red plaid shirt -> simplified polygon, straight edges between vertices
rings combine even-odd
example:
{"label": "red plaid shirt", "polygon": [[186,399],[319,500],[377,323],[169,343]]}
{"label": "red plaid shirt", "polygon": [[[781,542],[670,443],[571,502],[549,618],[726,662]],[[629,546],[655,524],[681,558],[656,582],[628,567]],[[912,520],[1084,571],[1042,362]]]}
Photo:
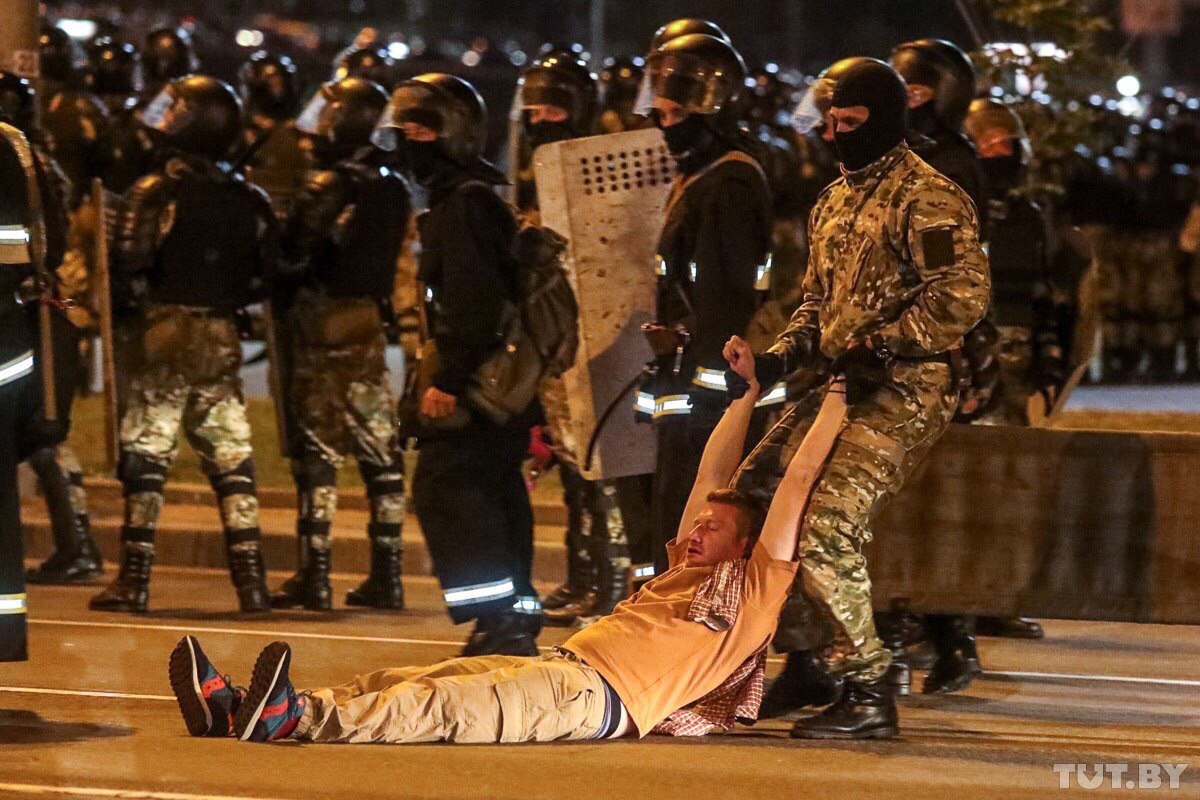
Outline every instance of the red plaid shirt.
{"label": "red plaid shirt", "polygon": [[[767,650],[765,646],[740,665],[721,685],[698,700],[674,712],[652,729],[652,733],[680,736],[701,736],[715,731],[726,732],[738,722],[750,724],[756,721],[763,696]],[[718,631],[728,630],[736,619],[740,609],[747,563],[744,558],[720,563],[699,588],[688,610],[687,618]]]}

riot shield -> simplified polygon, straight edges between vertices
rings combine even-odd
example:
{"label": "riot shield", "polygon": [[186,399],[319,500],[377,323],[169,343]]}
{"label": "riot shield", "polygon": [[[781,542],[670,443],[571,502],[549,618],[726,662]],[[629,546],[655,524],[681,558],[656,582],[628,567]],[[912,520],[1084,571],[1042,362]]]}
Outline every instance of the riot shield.
{"label": "riot shield", "polygon": [[657,128],[556,142],[541,147],[532,155],[542,224],[563,236],[569,242],[565,258],[579,304],[580,346],[575,367],[564,374],[569,425],[575,441],[588,443],[605,411],[617,404],[596,437],[593,461],[588,466],[580,452],[580,468],[587,479],[611,479],[654,472],[656,452],[652,430],[634,421],[632,384],[652,355],[639,330],[642,324],[653,320],[655,304],[654,258],[674,175],[674,165]]}
{"label": "riot shield", "polygon": [[282,297],[264,300],[262,307],[264,338],[268,359],[268,381],[274,409],[280,452],[286,459],[294,457],[294,434],[296,430],[292,404],[288,401],[291,376],[291,352],[286,315],[288,305]]}
{"label": "riot shield", "polygon": [[109,250],[109,211],[104,187],[100,178],[93,179],[91,198],[95,207],[96,235],[93,263],[97,321],[100,343],[105,444],[106,455],[110,468],[116,468],[119,454],[119,429],[117,384]]}

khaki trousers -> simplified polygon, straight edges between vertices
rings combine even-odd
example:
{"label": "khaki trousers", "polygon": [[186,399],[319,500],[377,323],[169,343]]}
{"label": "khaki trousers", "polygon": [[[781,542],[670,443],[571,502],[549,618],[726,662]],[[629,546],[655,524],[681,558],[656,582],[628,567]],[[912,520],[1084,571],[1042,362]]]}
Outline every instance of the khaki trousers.
{"label": "khaki trousers", "polygon": [[553,654],[537,657],[489,656],[451,659],[431,666],[381,670],[358,677],[346,685],[309,691],[309,706],[297,727],[296,738],[313,742],[376,743],[460,742],[465,743],[533,742],[590,739],[600,734],[605,715],[606,694],[600,674],[569,654]]}

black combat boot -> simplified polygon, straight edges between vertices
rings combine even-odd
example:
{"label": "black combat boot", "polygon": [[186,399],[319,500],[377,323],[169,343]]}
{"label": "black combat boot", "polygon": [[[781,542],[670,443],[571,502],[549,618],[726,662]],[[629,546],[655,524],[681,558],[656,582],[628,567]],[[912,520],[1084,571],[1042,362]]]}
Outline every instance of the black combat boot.
{"label": "black combat boot", "polygon": [[776,718],[807,707],[828,705],[838,698],[839,686],[836,680],[829,676],[820,660],[809,650],[791,652],[787,654],[784,670],[771,684],[765,695],[758,716],[764,719]]}
{"label": "black combat boot", "polygon": [[512,611],[507,611],[499,614],[480,617],[476,620],[475,628],[460,654],[464,657],[488,655],[537,656],[539,652],[536,643],[536,635],[532,631],[529,615]]}
{"label": "black combat boot", "polygon": [[349,591],[346,596],[346,605],[357,607],[366,607],[393,610],[403,610],[405,606],[404,590],[401,578],[403,552],[399,537],[385,539],[375,535],[371,536],[370,572],[368,578],[356,588]]}
{"label": "black combat boot", "polygon": [[906,696],[910,694],[911,684],[911,665],[908,659],[908,647],[910,640],[919,635],[920,623],[916,616],[904,611],[894,610],[875,613],[875,622],[878,633],[883,644],[892,653],[892,661],[884,678],[895,696]]}
{"label": "black combat boot", "polygon": [[597,607],[599,603],[599,596],[596,591],[588,590],[563,604],[554,608],[545,609],[543,615],[545,625],[553,627],[569,627],[575,624],[580,618],[595,616]]}
{"label": "black combat boot", "polygon": [[793,738],[814,739],[866,739],[894,737],[898,732],[897,710],[894,697],[886,680],[882,678],[872,682],[865,682],[847,679],[844,684],[841,695],[834,703],[815,715],[802,718],[795,723],[790,734]]}
{"label": "black combat boot", "polygon": [[977,618],[975,630],[977,636],[983,636],[1007,638],[1035,640],[1044,638],[1044,631],[1040,623],[1034,620],[1020,617],[1001,617],[986,616]]}
{"label": "black combat boot", "polygon": [[118,575],[110,585],[89,601],[90,610],[139,613],[145,613],[148,609],[148,593],[151,568],[154,557],[153,545],[127,542],[123,546],[122,559]]}
{"label": "black combat boot", "polygon": [[230,576],[238,597],[241,612],[268,612],[272,606],[272,599],[265,580],[265,567],[260,545],[256,542],[249,542],[227,548],[227,557]]}
{"label": "black combat boot", "polygon": [[331,566],[331,549],[327,539],[318,546],[314,546],[315,537],[300,535],[298,539],[298,571],[283,583],[279,591],[272,595],[270,601],[272,607],[278,609],[301,608],[316,611],[332,611],[332,588],[329,577]]}
{"label": "black combat boot", "polygon": [[1184,339],[1184,370],[1180,377],[1181,382],[1192,383],[1200,382],[1200,339],[1189,336]]}
{"label": "black combat boot", "polygon": [[924,680],[922,691],[926,694],[947,694],[963,690],[983,671],[978,656],[974,634],[973,618],[962,616],[930,615],[926,621],[938,658]]}
{"label": "black combat boot", "polygon": [[28,461],[37,475],[47,505],[55,549],[51,556],[39,566],[26,572],[26,581],[32,584],[55,585],[85,584],[93,582],[104,573],[99,551],[91,536],[90,521],[86,513],[77,514],[72,503],[72,485],[77,477],[81,491],[82,476],[67,475],[59,463],[55,448],[43,448],[34,453]]}
{"label": "black combat boot", "polygon": [[[594,567],[588,548],[588,538],[593,519],[587,508],[587,484],[570,466],[562,465],[559,472],[564,484],[563,498],[568,514],[565,542],[567,551],[567,573],[566,580],[541,599],[542,608],[547,612],[562,609],[568,606],[594,606],[594,599],[588,602],[587,595],[591,592],[594,579]],[[547,625],[569,625],[581,614],[577,609],[560,615],[565,621],[547,619]]]}

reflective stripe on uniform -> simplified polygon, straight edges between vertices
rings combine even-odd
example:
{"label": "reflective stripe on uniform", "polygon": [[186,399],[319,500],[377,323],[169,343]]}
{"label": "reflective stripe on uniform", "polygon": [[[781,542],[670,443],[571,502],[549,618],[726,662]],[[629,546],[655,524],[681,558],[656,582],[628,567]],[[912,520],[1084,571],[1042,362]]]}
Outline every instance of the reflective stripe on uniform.
{"label": "reflective stripe on uniform", "polygon": [[727,387],[724,371],[715,370],[701,367],[697,367],[692,383],[703,388],[724,392]]}
{"label": "reflective stripe on uniform", "polygon": [[518,596],[513,606],[513,610],[518,613],[537,615],[542,613],[542,606],[538,597],[534,596]]}
{"label": "reflective stripe on uniform", "polygon": [[655,399],[653,395],[647,392],[638,391],[634,409],[638,412],[649,415],[653,415],[655,410]]}
{"label": "reflective stripe on uniform", "polygon": [[34,368],[34,352],[30,350],[20,356],[0,365],[0,386],[8,384],[33,372]]}
{"label": "reflective stripe on uniform", "polygon": [[689,414],[692,409],[690,397],[682,394],[664,396],[657,399],[645,392],[639,392],[634,407],[636,412],[651,416],[655,419],[663,416]]}
{"label": "reflective stripe on uniform", "polygon": [[502,580],[493,582],[444,590],[444,600],[447,606],[455,607],[477,603],[487,602],[512,595],[515,589],[512,579],[507,578]]}
{"label": "reflective stripe on uniform", "polygon": [[632,566],[632,580],[647,580],[655,576],[655,568],[653,563],[645,563]]}
{"label": "reflective stripe on uniform", "polygon": [[25,227],[20,225],[0,225],[0,264],[26,264],[32,262],[30,247],[31,238],[29,230]]}
{"label": "reflective stripe on uniform", "polygon": [[766,394],[759,399],[756,403],[756,407],[763,407],[780,403],[786,401],[786,386],[784,381],[780,381]]}
{"label": "reflective stripe on uniform", "polygon": [[666,277],[666,261],[660,256],[655,256],[655,275],[659,277]]}
{"label": "reflective stripe on uniform", "polygon": [[697,262],[693,261],[689,263],[689,270],[690,280],[693,284],[696,282],[698,274]]}
{"label": "reflective stripe on uniform", "polygon": [[755,289],[758,291],[766,291],[770,289],[771,283],[771,274],[773,262],[773,254],[768,254],[765,262],[757,267]]}
{"label": "reflective stripe on uniform", "polygon": [[25,614],[27,610],[26,597],[25,593],[17,594],[0,594],[0,615]]}

